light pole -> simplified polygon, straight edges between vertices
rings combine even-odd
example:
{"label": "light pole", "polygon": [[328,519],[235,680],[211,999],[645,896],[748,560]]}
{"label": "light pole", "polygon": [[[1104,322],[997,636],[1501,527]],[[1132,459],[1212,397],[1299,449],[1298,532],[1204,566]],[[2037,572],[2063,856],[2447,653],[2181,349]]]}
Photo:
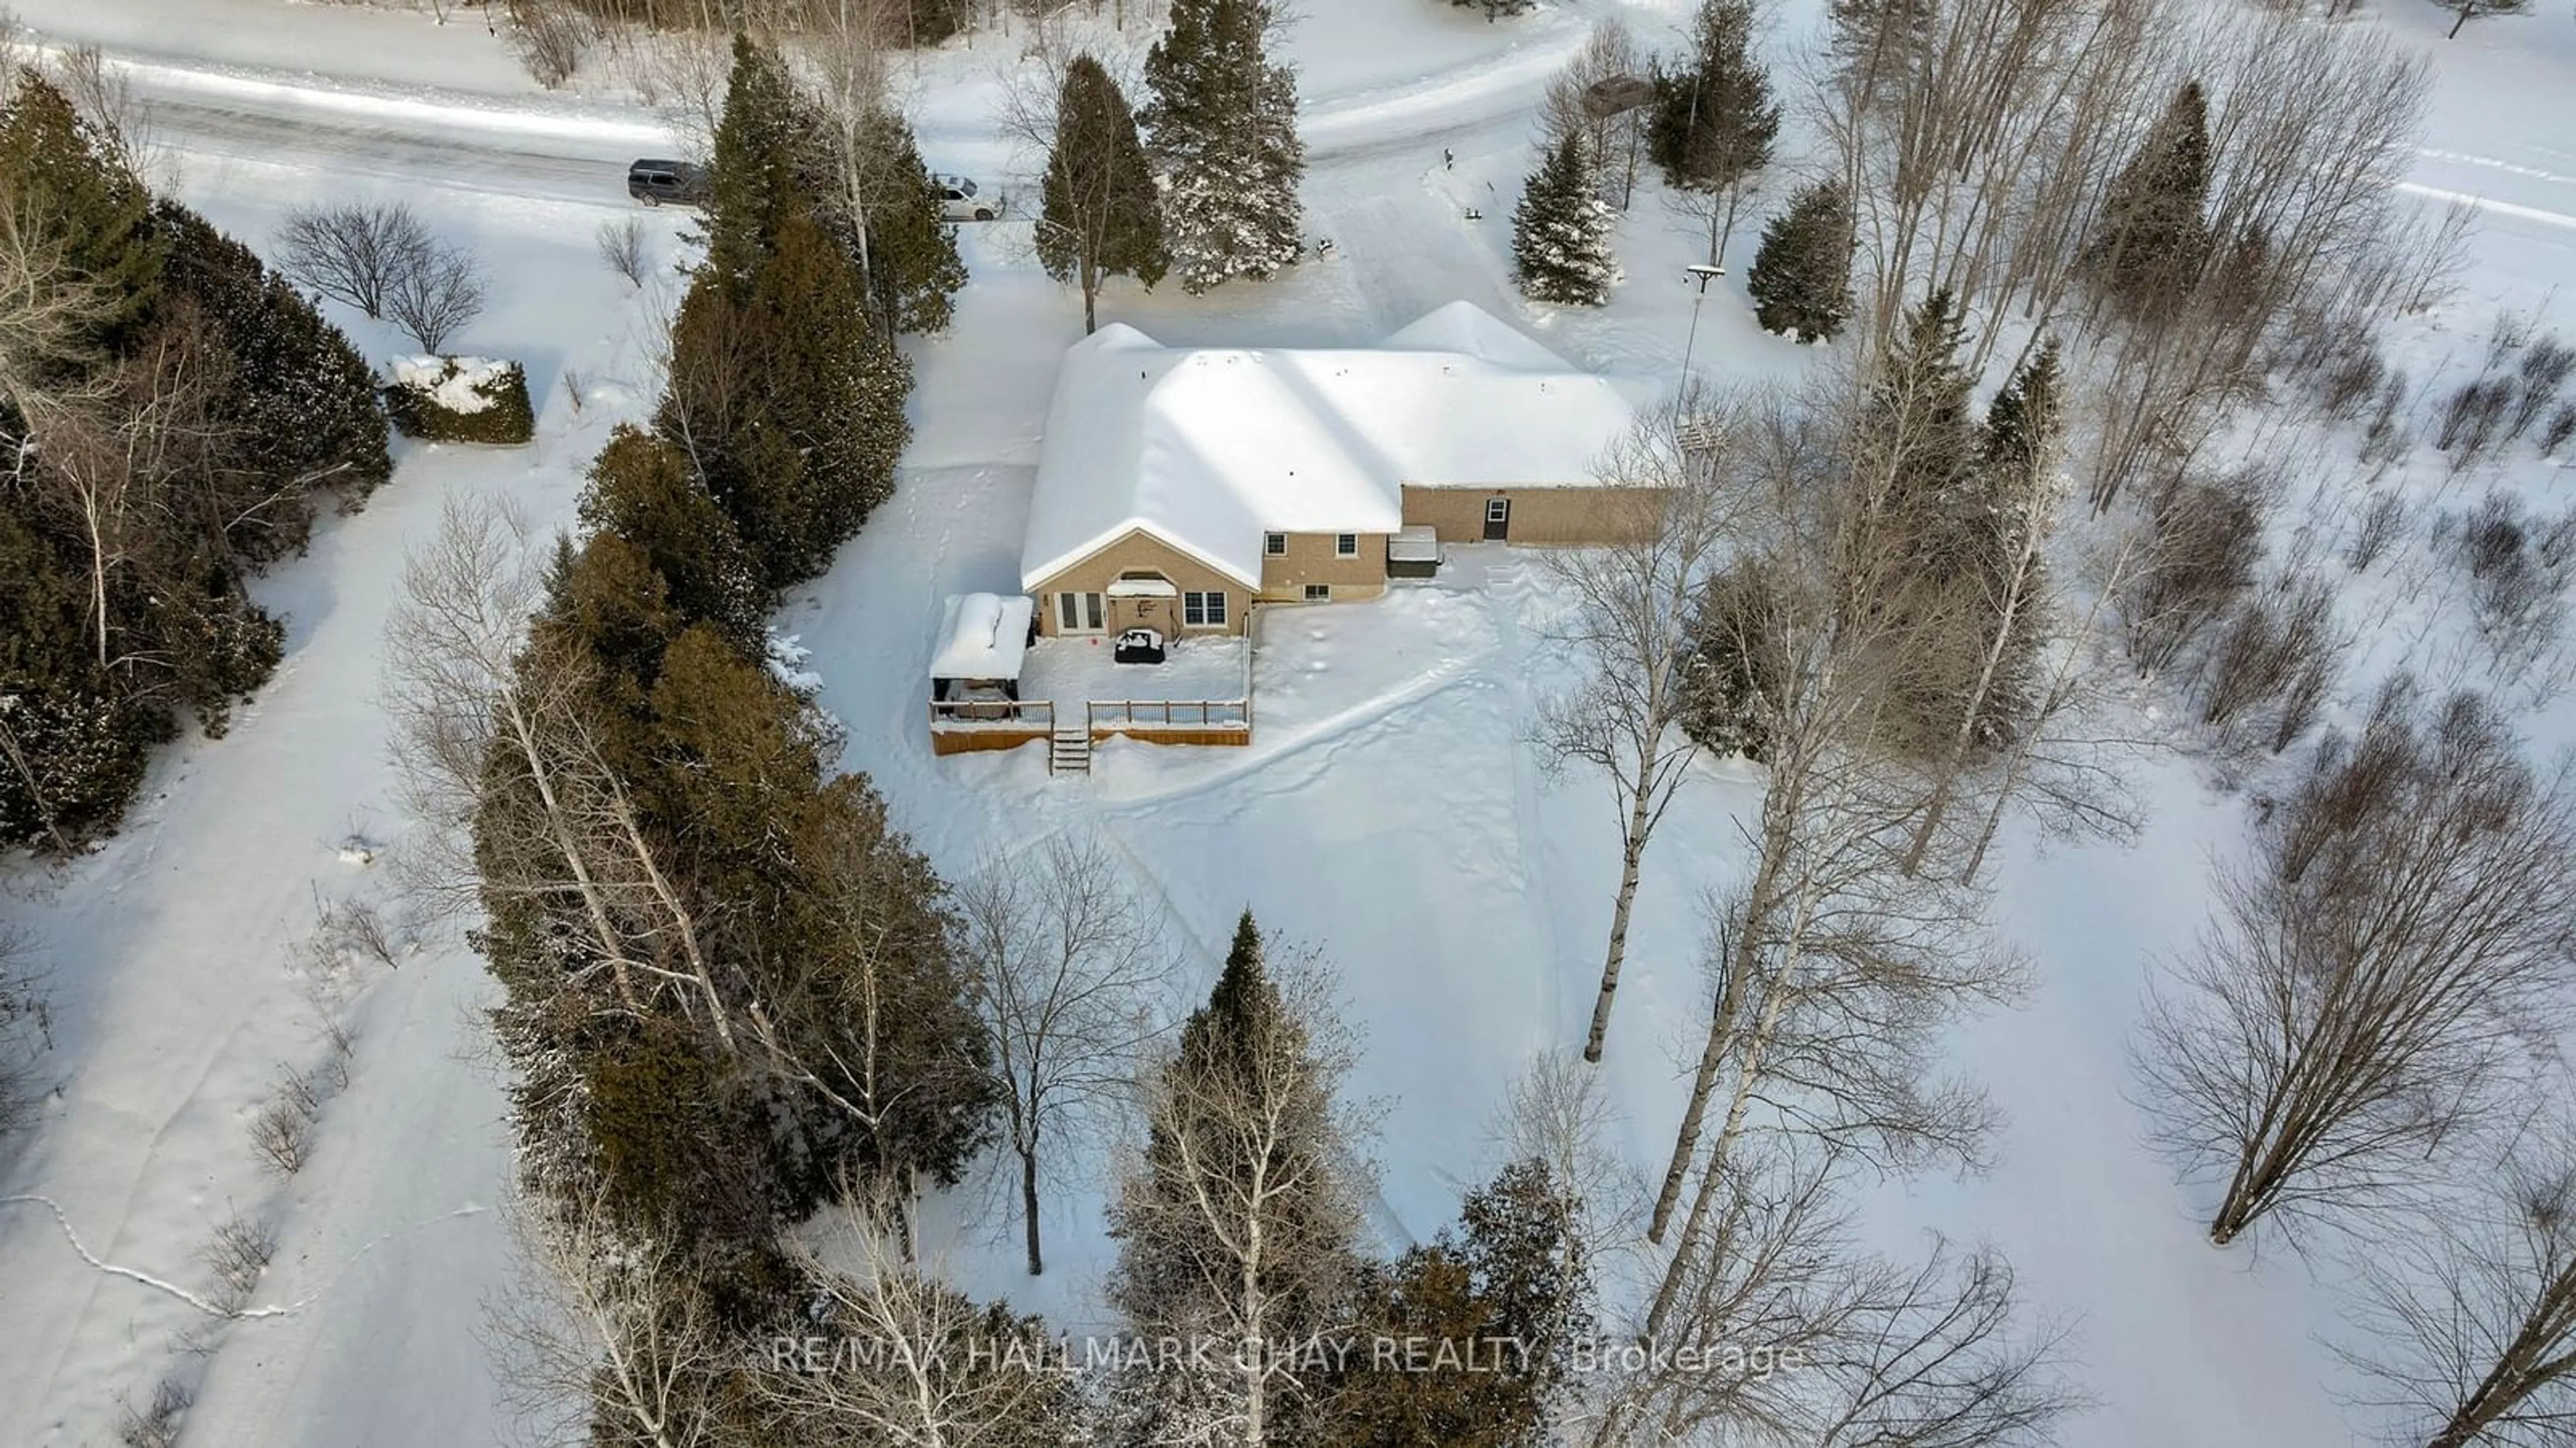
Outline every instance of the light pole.
{"label": "light pole", "polygon": [[1726,275],[1723,266],[1693,263],[1685,267],[1689,279],[1697,283],[1697,287],[1687,339],[1682,371],[1682,382],[1684,389],[1688,388],[1697,326],[1707,284],[1711,281]]}

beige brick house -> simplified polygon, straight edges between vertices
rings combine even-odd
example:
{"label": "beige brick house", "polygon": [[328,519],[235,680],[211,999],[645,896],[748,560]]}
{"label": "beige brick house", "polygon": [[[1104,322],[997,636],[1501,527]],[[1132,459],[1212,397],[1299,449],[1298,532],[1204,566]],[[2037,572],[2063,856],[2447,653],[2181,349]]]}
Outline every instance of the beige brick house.
{"label": "beige brick house", "polygon": [[1500,320],[1464,302],[1449,304],[1369,349],[1252,350],[1167,348],[1131,327],[1112,324],[1068,350],[1051,405],[1023,550],[1021,580],[1049,637],[1151,628],[1169,638],[1243,631],[1255,603],[1348,601],[1381,595],[1390,576],[1422,575],[1437,566],[1440,543],[1484,541],[1566,544],[1606,541],[1642,513],[1591,480],[1596,460],[1631,425],[1632,407],[1605,379],[1579,371]]}

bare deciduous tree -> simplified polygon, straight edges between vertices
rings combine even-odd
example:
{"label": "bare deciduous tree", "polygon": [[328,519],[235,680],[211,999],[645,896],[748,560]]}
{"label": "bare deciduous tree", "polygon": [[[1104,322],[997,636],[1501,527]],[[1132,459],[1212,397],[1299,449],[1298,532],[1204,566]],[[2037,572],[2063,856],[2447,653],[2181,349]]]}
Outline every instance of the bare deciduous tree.
{"label": "bare deciduous tree", "polygon": [[596,245],[602,261],[614,272],[632,284],[641,287],[648,268],[644,227],[639,218],[630,216],[620,220],[601,223],[596,234]]}
{"label": "bare deciduous tree", "polygon": [[1630,917],[1649,839],[1676,795],[1696,746],[1680,727],[1690,620],[1705,574],[1734,530],[1739,493],[1724,485],[1728,451],[1743,428],[1743,408],[1734,400],[1690,390],[1639,423],[1596,468],[1596,478],[1612,492],[1619,540],[1602,547],[1550,553],[1545,563],[1573,601],[1565,620],[1553,626],[1554,640],[1583,671],[1580,684],[1543,705],[1535,741],[1553,771],[1581,762],[1604,772],[1621,823],[1621,870],[1610,923],[1601,980],[1584,1047],[1586,1061],[1600,1060],[1624,960]]}
{"label": "bare deciduous tree", "polygon": [[1616,94],[1605,82],[1644,82],[1650,62],[1622,21],[1614,17],[1596,22],[1583,47],[1550,82],[1539,106],[1540,153],[1552,154],[1569,134],[1580,138],[1592,167],[1588,174],[1601,178],[1605,192],[1617,181],[1617,202],[1624,211],[1632,199],[1646,116],[1644,93]]}
{"label": "bare deciduous tree", "polygon": [[1069,1439],[1071,1384],[1038,1322],[976,1303],[949,1283],[936,1265],[909,1260],[900,1205],[877,1196],[840,1210],[821,1244],[801,1244],[795,1253],[819,1299],[818,1316],[846,1348],[825,1371],[763,1371],[756,1378],[761,1399],[800,1431],[799,1442],[887,1444],[892,1448],[1050,1448]]}
{"label": "bare deciduous tree", "polygon": [[[1778,399],[1760,417],[1735,485],[1756,504],[1741,566],[1761,581],[1763,607],[1725,611],[1703,643],[1759,682],[1741,706],[1761,733],[1768,776],[1743,883],[1713,900],[1708,951],[1710,1013],[1682,1122],[1649,1222],[1649,1239],[1661,1241],[1697,1164],[1699,1180],[1678,1254],[1688,1257],[1742,1140],[1764,1128],[1826,1136],[1891,1165],[1944,1153],[1973,1161],[1988,1118],[1980,1096],[1961,1085],[1928,1085],[1934,1033],[1960,1010],[2017,994],[2021,968],[1983,941],[1975,892],[1946,883],[1947,869],[1908,874],[1902,867],[1928,786],[1888,742],[1898,691],[1926,650],[1949,647],[1958,623],[1947,590],[1918,586],[1908,532],[1883,511],[1867,468],[1851,466],[1842,430]],[[1668,1275],[1649,1325],[1674,1311],[1682,1283]]]}
{"label": "bare deciduous tree", "polygon": [[[578,70],[586,49],[600,26],[572,0],[502,0],[508,7],[509,44],[523,66],[540,85],[550,89],[562,85]],[[488,9],[497,0],[484,0]]]}
{"label": "bare deciduous tree", "polygon": [[390,278],[383,301],[386,314],[426,352],[438,353],[456,332],[472,323],[483,311],[487,294],[485,269],[478,255],[469,249],[438,242],[416,256]]}
{"label": "bare deciduous tree", "polygon": [[289,213],[279,235],[279,267],[286,275],[324,295],[359,308],[368,318],[382,318],[397,279],[417,269],[436,244],[405,202],[298,207]]}
{"label": "bare deciduous tree", "polygon": [[88,123],[109,154],[137,180],[153,181],[161,170],[162,150],[156,139],[151,107],[134,89],[124,67],[107,61],[97,46],[85,44],[57,51],[44,72]]}
{"label": "bare deciduous tree", "polygon": [[34,1105],[39,1064],[51,1044],[50,1021],[43,980],[32,961],[32,952],[24,938],[12,930],[0,926],[0,1137],[5,1137],[26,1124]]}
{"label": "bare deciduous tree", "polygon": [[2576,1149],[2561,1123],[2553,1123],[2516,1151],[2463,1208],[2445,1208],[2425,1222],[2373,1245],[2353,1262],[2362,1304],[2355,1323],[2369,1338],[2338,1350],[2363,1373],[2362,1404],[2390,1415],[2392,1431],[2433,1448],[2556,1448],[2576,1413]]}
{"label": "bare deciduous tree", "polygon": [[2209,1231],[2223,1245],[2268,1215],[2294,1222],[2374,1206],[2438,1170],[2442,1150],[2471,1135],[2566,1018],[2568,984],[2576,977],[2576,814],[2567,771],[2536,774],[2492,707],[2470,694],[2427,708],[2403,676],[2386,686],[2359,738],[2322,750],[2313,772],[2271,809],[2250,859],[2217,869],[2217,915],[2199,946],[2150,998],[2139,1047],[2140,1072],[2164,1147],[2189,1171],[2217,1173],[2226,1183]]}
{"label": "bare deciduous tree", "polygon": [[1563,1242],[1569,1265],[1593,1262],[1633,1235],[1644,1208],[1644,1180],[1613,1144],[1621,1137],[1621,1118],[1599,1075],[1564,1053],[1552,1052],[1536,1057],[1512,1084],[1497,1125],[1498,1155],[1509,1161],[1538,1161],[1547,1167],[1549,1178],[1569,1198],[1563,1222]]}
{"label": "bare deciduous tree", "polygon": [[1040,1188],[1051,1164],[1046,1145],[1089,1132],[1099,1109],[1135,1085],[1142,1052],[1166,1029],[1167,1004],[1160,998],[1172,968],[1156,919],[1126,883],[1126,873],[1102,844],[1055,837],[1023,856],[990,858],[957,891],[954,907],[972,998],[984,1026],[1010,1147],[1017,1158],[1027,1266],[1033,1276],[1043,1271]]}
{"label": "bare deciduous tree", "polygon": [[1369,1183],[1350,1146],[1353,1127],[1335,1093],[1355,1054],[1316,962],[1274,960],[1265,969],[1268,982],[1227,998],[1228,982],[1242,984],[1231,961],[1215,1002],[1184,1028],[1178,1047],[1144,1085],[1145,1150],[1130,1165],[1110,1220],[1123,1252],[1108,1294],[1138,1335],[1174,1341],[1256,1345],[1179,1371],[1156,1371],[1144,1388],[1159,1410],[1158,1442],[1259,1447],[1271,1441],[1307,1370],[1296,1354],[1260,1350],[1259,1345],[1297,1343],[1324,1329],[1348,1288],[1353,1244]]}
{"label": "bare deciduous tree", "polygon": [[[1728,1166],[1710,1231],[1670,1268],[1689,1285],[1662,1336],[1650,1336],[1645,1371],[1622,1376],[1592,1442],[1717,1442],[1781,1448],[1996,1448],[2047,1443],[2054,1423],[2083,1404],[2059,1373],[2066,1330],[2051,1322],[2025,1323],[2011,1267],[1990,1249],[1959,1250],[1937,1239],[1920,1262],[1903,1264],[1858,1249],[1846,1207],[1836,1197],[1847,1165],[1828,1149],[1750,1151]],[[1665,1362],[1693,1364],[1691,1371],[1666,1370]]]}
{"label": "bare deciduous tree", "polygon": [[487,1345],[501,1368],[501,1399],[538,1442],[579,1442],[596,1430],[651,1448],[712,1448],[725,1439],[725,1380],[743,1361],[722,1330],[695,1276],[665,1244],[618,1231],[604,1206],[575,1194],[559,1199],[522,1196],[511,1208],[511,1224],[524,1265],[506,1294],[485,1302]]}
{"label": "bare deciduous tree", "polygon": [[2454,11],[2456,17],[2445,38],[2455,38],[2470,19],[2496,15],[2522,14],[2529,9],[2529,0],[2437,0],[2443,7]]}

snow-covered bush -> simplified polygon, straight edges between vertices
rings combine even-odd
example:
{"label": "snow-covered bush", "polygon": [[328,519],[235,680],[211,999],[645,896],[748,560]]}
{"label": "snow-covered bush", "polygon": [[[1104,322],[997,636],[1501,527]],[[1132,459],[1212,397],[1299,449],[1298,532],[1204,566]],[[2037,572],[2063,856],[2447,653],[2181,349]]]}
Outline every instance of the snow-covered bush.
{"label": "snow-covered bush", "polygon": [[421,356],[396,359],[392,366],[394,382],[384,390],[389,414],[404,434],[429,440],[511,445],[527,443],[533,437],[534,416],[523,367],[513,362],[466,357]]}

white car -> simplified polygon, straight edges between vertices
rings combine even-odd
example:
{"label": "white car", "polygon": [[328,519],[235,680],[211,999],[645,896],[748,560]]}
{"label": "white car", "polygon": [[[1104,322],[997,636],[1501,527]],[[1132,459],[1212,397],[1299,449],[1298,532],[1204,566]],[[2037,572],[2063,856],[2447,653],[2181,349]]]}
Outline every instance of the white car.
{"label": "white car", "polygon": [[1000,216],[1004,208],[1004,199],[1000,192],[983,190],[973,179],[955,175],[935,174],[933,179],[942,191],[942,220],[947,221],[991,221]]}

